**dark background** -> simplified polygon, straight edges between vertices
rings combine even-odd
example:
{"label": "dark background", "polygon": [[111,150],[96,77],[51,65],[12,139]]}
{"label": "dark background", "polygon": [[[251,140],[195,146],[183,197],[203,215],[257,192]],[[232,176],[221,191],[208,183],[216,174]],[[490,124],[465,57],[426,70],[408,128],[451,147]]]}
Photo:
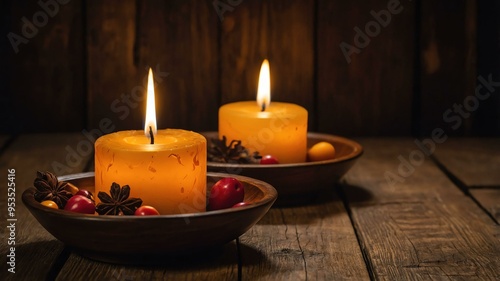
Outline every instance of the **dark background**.
{"label": "dark background", "polygon": [[[2,43],[1,48],[1,67],[0,134],[11,134],[92,130],[97,134],[107,130],[142,129],[145,103],[141,99],[147,67],[151,66],[161,80],[156,86],[158,124],[160,128],[181,128],[198,131],[217,131],[217,113],[219,105],[230,102],[255,99],[258,73],[262,60],[267,57],[271,63],[272,100],[298,103],[309,110],[309,130],[347,136],[428,136],[436,128],[442,128],[448,135],[465,136],[500,136],[500,87],[495,87],[489,97],[461,115],[453,112],[445,120],[443,114],[473,100],[474,90],[480,83],[478,77],[500,82],[500,1],[418,0],[330,0],[301,1],[292,0],[141,1],[137,0],[113,1],[41,0],[50,4],[50,16],[37,1],[3,0],[0,5]],[[362,30],[375,21],[372,11],[378,13],[397,1],[402,12],[392,15],[386,26],[376,25],[368,44],[351,55],[349,64],[339,46],[343,42],[355,46],[356,27]],[[18,44],[16,53],[8,35],[24,36],[26,41]],[[37,28],[25,37],[22,31],[27,28],[23,17]]]}

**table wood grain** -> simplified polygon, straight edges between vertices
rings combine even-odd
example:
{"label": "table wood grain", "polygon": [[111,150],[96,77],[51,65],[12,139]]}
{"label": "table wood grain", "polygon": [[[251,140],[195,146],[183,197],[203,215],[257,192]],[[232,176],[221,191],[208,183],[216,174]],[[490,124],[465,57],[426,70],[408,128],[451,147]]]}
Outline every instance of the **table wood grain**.
{"label": "table wood grain", "polygon": [[[355,202],[356,190],[345,189],[352,214],[353,224],[360,236],[360,243],[368,259],[369,268],[374,278],[379,280],[442,279],[460,276],[480,280],[493,280],[498,277],[500,242],[498,238],[500,230],[492,218],[458,187],[428,158],[414,164],[413,173],[398,173],[398,168],[402,163],[400,156],[409,158],[415,147],[411,140],[389,141],[385,139],[370,139],[361,141],[366,150],[364,155],[348,174],[345,179],[351,186],[355,186],[371,195],[369,200]],[[402,182],[393,183],[385,179],[389,172],[402,177]]]}
{"label": "table wood grain", "polygon": [[[495,174],[487,171],[496,164],[495,158],[500,152],[494,139],[485,141],[460,139],[441,144],[432,157],[416,158],[410,163],[410,156],[415,149],[414,139],[406,138],[358,138],[365,150],[364,154],[340,182],[318,195],[315,201],[303,206],[273,208],[253,227],[245,234],[216,251],[185,259],[167,260],[156,266],[121,266],[93,261],[74,253],[44,230],[22,204],[20,196],[23,190],[31,186],[37,170],[52,170],[56,162],[66,166],[68,174],[92,170],[92,152],[72,159],[71,150],[83,152],[87,139],[80,133],[69,134],[44,134],[22,135],[12,139],[8,136],[0,136],[0,143],[4,148],[0,158],[0,167],[4,170],[16,168],[16,274],[9,273],[4,262],[0,275],[0,280],[274,280],[498,280],[500,276],[500,228],[498,222],[498,208],[494,209],[484,206],[496,206],[500,200],[496,191]],[[6,195],[2,194],[0,202],[2,229],[6,229]],[[471,152],[466,149],[456,151],[456,147],[468,147],[473,143],[480,147],[483,153]],[[474,173],[469,173],[463,159],[468,163],[474,163],[474,171],[483,178],[475,180]],[[10,249],[4,239],[0,244],[0,252],[5,257]],[[413,166],[407,170],[399,169],[404,158]]]}
{"label": "table wood grain", "polygon": [[496,138],[453,138],[448,140],[444,143],[436,147],[435,157],[437,162],[446,170],[455,181],[456,184],[462,187],[466,193],[469,193],[498,223],[500,220],[500,140]]}
{"label": "table wood grain", "polygon": [[[438,125],[453,135],[479,135],[500,136],[500,96],[496,85],[500,71],[500,45],[498,16],[500,7],[496,1],[460,1],[318,0],[312,1],[290,0],[204,0],[138,1],[134,0],[82,1],[61,1],[48,8],[35,1],[2,0],[0,15],[5,42],[2,48],[2,67],[0,71],[0,132],[47,132],[79,130],[83,127],[100,128],[102,120],[111,120],[116,130],[140,129],[144,118],[143,97],[147,67],[153,67],[156,79],[157,119],[159,126],[212,132],[217,129],[217,110],[223,103],[245,100],[255,100],[260,64],[267,57],[270,61],[272,100],[290,102],[304,106],[309,112],[309,129],[319,132],[352,136],[429,135]],[[469,100],[477,85],[484,99],[478,107]],[[465,106],[461,120],[456,106]],[[43,21],[44,8],[50,9],[47,19]],[[442,116],[448,110],[454,111],[446,119]],[[492,84],[485,87],[482,79],[489,80]]]}
{"label": "table wood grain", "polygon": [[435,156],[445,167],[466,185],[471,188],[482,187],[500,187],[500,139],[496,138],[450,138],[443,143],[436,145]]}

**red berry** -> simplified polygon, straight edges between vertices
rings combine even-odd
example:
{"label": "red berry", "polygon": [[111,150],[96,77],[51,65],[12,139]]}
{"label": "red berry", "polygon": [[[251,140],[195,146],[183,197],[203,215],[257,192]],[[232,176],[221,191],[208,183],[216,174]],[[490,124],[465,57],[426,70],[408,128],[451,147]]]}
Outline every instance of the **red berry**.
{"label": "red berry", "polygon": [[159,215],[160,215],[159,213],[154,207],[145,205],[140,207],[135,211],[134,215],[139,216]]}
{"label": "red berry", "polygon": [[262,157],[260,161],[260,164],[266,164],[264,165],[271,164],[279,164],[279,162],[277,158],[271,155],[266,155]]}
{"label": "red berry", "polygon": [[214,184],[210,192],[209,202],[208,207],[209,210],[217,210],[222,209],[229,208],[240,202],[242,202],[244,198],[244,187],[242,183],[238,180],[232,177],[228,177],[220,180]]}
{"label": "red berry", "polygon": [[94,200],[94,198],[92,192],[89,191],[84,189],[80,189],[79,191],[74,194],[77,195],[81,195],[86,197],[92,200],[93,202]]}
{"label": "red berry", "polygon": [[86,197],[82,195],[73,195],[67,202],[64,208],[64,210],[69,211],[87,214],[94,214],[95,210],[95,205],[93,201]]}
{"label": "red berry", "polygon": [[247,206],[250,205],[246,202],[240,202],[232,206],[232,208],[235,208]]}

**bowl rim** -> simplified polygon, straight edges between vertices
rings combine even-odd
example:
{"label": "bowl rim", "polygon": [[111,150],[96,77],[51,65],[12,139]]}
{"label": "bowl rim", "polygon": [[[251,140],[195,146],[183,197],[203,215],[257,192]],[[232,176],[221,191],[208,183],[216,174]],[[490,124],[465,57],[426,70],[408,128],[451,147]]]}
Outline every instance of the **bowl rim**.
{"label": "bowl rim", "polygon": [[[207,161],[207,166],[211,167],[220,168],[239,168],[262,169],[285,168],[307,167],[314,166],[319,166],[332,164],[346,162],[358,158],[362,155],[364,151],[362,146],[357,142],[351,139],[346,138],[341,136],[315,132],[308,132],[307,135],[308,139],[310,138],[329,139],[333,139],[341,142],[353,148],[353,152],[347,155],[340,157],[328,160],[317,161],[309,162],[295,163],[277,164],[270,165],[250,164],[245,164],[223,163]],[[217,134],[217,131],[210,131],[206,132],[199,133],[206,137],[208,142],[207,134]]]}
{"label": "bowl rim", "polygon": [[[33,187],[27,188],[22,194],[22,200],[25,205],[29,207],[54,216],[64,216],[70,218],[91,220],[100,221],[110,221],[121,220],[125,221],[138,220],[155,220],[192,219],[216,216],[234,212],[234,213],[246,210],[259,208],[268,204],[273,204],[277,198],[278,194],[277,190],[271,185],[269,183],[256,179],[244,176],[224,173],[207,172],[207,177],[226,177],[231,176],[243,181],[249,181],[260,185],[254,185],[264,193],[264,198],[258,202],[236,208],[229,208],[218,210],[207,211],[198,213],[172,214],[149,216],[133,216],[135,215],[122,216],[89,214],[85,214],[67,211],[60,209],[55,209],[44,206],[34,198],[34,192],[37,190]],[[84,172],[59,176],[57,180],[64,181],[68,181],[85,178],[94,177],[96,173],[92,172]]]}

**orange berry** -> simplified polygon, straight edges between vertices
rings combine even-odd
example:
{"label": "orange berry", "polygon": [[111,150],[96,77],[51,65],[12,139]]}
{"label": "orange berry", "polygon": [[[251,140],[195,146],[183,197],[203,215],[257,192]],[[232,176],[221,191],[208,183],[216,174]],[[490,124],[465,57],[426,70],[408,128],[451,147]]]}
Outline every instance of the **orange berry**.
{"label": "orange berry", "polygon": [[48,207],[55,209],[58,209],[58,206],[54,201],[50,200],[44,200],[46,201],[42,201],[41,204]]}
{"label": "orange berry", "polygon": [[317,161],[330,160],[334,158],[335,156],[335,150],[334,146],[330,143],[326,142],[319,142],[312,146],[308,151],[308,160],[311,161]]}

